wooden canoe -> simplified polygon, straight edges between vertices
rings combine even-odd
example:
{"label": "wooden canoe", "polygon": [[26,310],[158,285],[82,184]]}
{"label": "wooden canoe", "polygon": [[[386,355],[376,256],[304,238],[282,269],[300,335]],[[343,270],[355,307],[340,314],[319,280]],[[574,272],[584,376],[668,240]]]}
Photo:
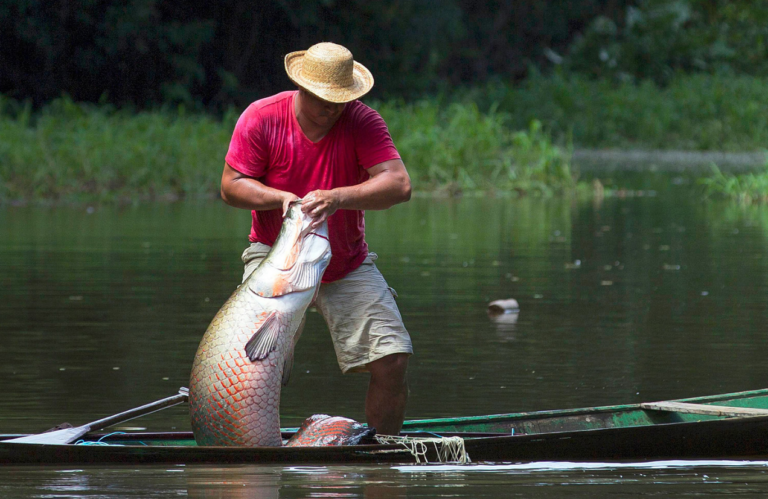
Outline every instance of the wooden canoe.
{"label": "wooden canoe", "polygon": [[[404,424],[403,434],[415,438],[462,437],[466,451],[473,462],[594,461],[637,461],[667,459],[763,459],[768,457],[768,389],[661,402],[561,410],[408,421]],[[203,463],[322,464],[367,463],[415,463],[417,458],[402,444],[375,444],[351,446],[302,448],[245,448],[197,446],[189,432],[157,433],[144,432],[107,436],[99,434],[86,436],[86,443],[101,440],[108,445],[47,445],[12,443],[4,441],[21,435],[0,435],[0,464],[174,463],[179,464]],[[426,455],[430,462],[438,462],[436,446],[428,442]],[[295,429],[284,429],[284,437],[290,436]]]}

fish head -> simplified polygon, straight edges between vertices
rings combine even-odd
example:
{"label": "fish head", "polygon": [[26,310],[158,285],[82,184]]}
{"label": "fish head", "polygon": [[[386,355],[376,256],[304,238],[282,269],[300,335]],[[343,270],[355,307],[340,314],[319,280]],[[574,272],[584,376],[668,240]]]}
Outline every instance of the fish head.
{"label": "fish head", "polygon": [[301,200],[291,204],[284,218],[281,230],[272,248],[262,264],[249,279],[249,287],[260,296],[267,297],[279,296],[298,291],[303,291],[317,287],[323,274],[331,259],[331,251],[326,220],[320,227],[312,228],[313,219],[301,210]]}
{"label": "fish head", "polygon": [[287,269],[299,263],[303,264],[310,263],[316,264],[324,271],[330,261],[331,253],[328,232],[328,224],[326,220],[318,227],[312,228],[313,218],[301,210],[301,199],[291,203],[284,219],[282,228],[276,244],[284,247],[276,249],[276,253],[284,254],[284,261],[278,267],[282,269]]}

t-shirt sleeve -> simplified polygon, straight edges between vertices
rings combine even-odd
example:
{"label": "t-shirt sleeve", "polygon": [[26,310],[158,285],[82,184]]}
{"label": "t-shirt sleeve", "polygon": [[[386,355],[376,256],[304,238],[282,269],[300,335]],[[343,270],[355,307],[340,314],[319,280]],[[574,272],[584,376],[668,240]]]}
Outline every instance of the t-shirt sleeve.
{"label": "t-shirt sleeve", "polygon": [[366,106],[358,115],[355,124],[355,149],[359,164],[362,168],[366,169],[387,161],[401,158],[394,144],[385,122],[378,112]]}
{"label": "t-shirt sleeve", "polygon": [[268,161],[267,149],[261,132],[263,120],[257,107],[250,105],[243,113],[238,120],[234,130],[226,157],[226,162],[233,168],[243,174],[256,178],[262,177],[266,172]]}

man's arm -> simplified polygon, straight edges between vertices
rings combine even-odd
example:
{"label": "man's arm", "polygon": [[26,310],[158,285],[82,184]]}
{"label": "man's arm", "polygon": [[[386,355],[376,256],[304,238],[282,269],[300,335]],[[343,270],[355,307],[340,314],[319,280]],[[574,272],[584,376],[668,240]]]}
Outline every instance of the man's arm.
{"label": "man's arm", "polygon": [[382,210],[402,202],[409,201],[411,194],[411,185],[409,176],[402,160],[397,159],[381,163],[368,169],[370,178],[361,184],[329,190],[316,190],[309,193],[303,198],[302,210],[310,215],[315,219],[313,226],[318,226],[330,216],[339,209],[362,210]]}
{"label": "man's arm", "polygon": [[281,208],[285,214],[291,202],[299,197],[289,192],[268,187],[254,178],[244,175],[225,162],[221,183],[221,196],[225,203],[234,207],[260,211]]}

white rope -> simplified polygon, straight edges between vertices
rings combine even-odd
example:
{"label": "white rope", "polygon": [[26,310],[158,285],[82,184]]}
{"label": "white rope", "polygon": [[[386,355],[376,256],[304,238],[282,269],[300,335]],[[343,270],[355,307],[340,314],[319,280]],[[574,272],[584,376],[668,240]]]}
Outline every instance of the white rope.
{"label": "white rope", "polygon": [[382,444],[398,444],[402,445],[413,455],[416,460],[417,464],[427,464],[429,461],[427,457],[428,445],[429,443],[433,444],[440,463],[449,463],[466,464],[472,462],[465,448],[464,439],[460,437],[447,437],[429,438],[383,435],[376,435],[375,437],[378,442]]}

